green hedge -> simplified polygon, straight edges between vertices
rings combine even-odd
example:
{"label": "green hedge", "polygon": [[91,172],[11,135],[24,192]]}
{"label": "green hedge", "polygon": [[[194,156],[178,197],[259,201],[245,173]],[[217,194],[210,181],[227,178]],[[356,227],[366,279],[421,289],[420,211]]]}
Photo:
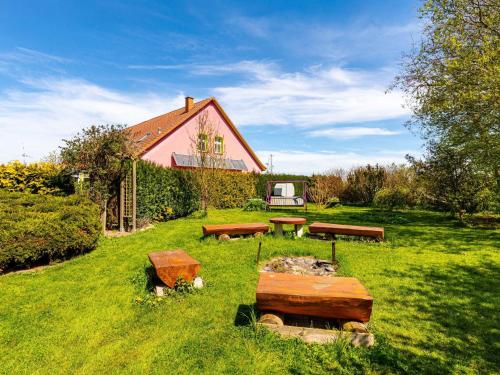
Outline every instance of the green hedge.
{"label": "green hedge", "polygon": [[256,197],[256,179],[254,174],[218,171],[214,171],[212,178],[213,179],[210,185],[209,202],[209,206],[221,209],[243,207],[248,199]]}
{"label": "green hedge", "polygon": [[140,160],[137,164],[137,218],[149,221],[154,220],[165,220],[185,216],[199,208],[199,194],[197,185],[193,173],[189,171],[162,167],[150,162]]}
{"label": "green hedge", "polygon": [[11,193],[0,189],[0,272],[43,264],[47,264],[55,260],[66,259],[72,256],[83,253],[95,248],[101,229],[99,219],[99,210],[97,206],[81,196],[59,197],[21,193]]}
{"label": "green hedge", "polygon": [[5,164],[0,164],[0,189],[6,190],[10,192],[26,192],[43,195],[47,194],[58,195],[65,195],[72,192],[73,188],[70,176],[62,173],[62,165],[50,162],[40,162],[24,164],[19,161],[13,161]]}

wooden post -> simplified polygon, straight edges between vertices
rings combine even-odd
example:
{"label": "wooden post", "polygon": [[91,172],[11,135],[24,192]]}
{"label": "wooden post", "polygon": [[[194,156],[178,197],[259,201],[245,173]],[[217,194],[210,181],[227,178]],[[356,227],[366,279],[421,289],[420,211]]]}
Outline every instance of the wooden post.
{"label": "wooden post", "polygon": [[136,201],[136,162],[135,158],[132,163],[132,231],[135,232],[136,230]]}
{"label": "wooden post", "polygon": [[305,208],[305,212],[307,212],[307,182],[304,181],[303,184],[303,196]]}
{"label": "wooden post", "polygon": [[332,242],[332,264],[335,264],[336,262],[336,244],[335,237],[334,235]]}
{"label": "wooden post", "polygon": [[119,204],[119,228],[120,232],[124,232],[124,210],[125,206],[124,195],[125,190],[124,185],[124,178],[126,177],[122,177],[120,180]]}
{"label": "wooden post", "polygon": [[262,242],[260,240],[259,242],[258,251],[256,261],[257,266],[258,264],[260,259],[261,249]]}

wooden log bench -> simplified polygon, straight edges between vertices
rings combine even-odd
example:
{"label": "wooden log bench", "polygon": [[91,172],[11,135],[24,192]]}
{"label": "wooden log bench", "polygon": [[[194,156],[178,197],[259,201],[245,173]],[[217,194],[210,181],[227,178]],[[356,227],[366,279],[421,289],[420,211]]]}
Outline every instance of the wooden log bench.
{"label": "wooden log bench", "polygon": [[283,225],[294,225],[294,230],[297,237],[301,237],[303,234],[303,226],[306,222],[306,218],[294,217],[275,217],[268,220],[274,224],[274,232],[275,236],[283,236]]}
{"label": "wooden log bench", "polygon": [[222,224],[210,225],[206,224],[202,227],[204,236],[213,235],[219,236],[220,240],[220,236],[243,235],[255,235],[267,233],[269,230],[269,225],[262,223],[240,223],[236,224]]}
{"label": "wooden log bench", "polygon": [[178,278],[181,277],[187,281],[192,281],[197,274],[201,267],[200,263],[189,255],[184,251],[180,249],[178,249],[171,251],[164,251],[149,253],[148,255],[149,259],[153,266],[159,279],[165,283],[168,287],[173,288]]}
{"label": "wooden log bench", "polygon": [[330,319],[343,319],[364,322],[368,322],[371,314],[373,299],[367,290],[356,278],[346,277],[315,276],[280,273],[261,272],[259,278],[256,295],[257,307],[262,311],[271,311],[286,314],[294,314],[319,317]]}
{"label": "wooden log bench", "polygon": [[357,226],[351,225],[345,225],[328,223],[314,222],[309,227],[309,232],[317,234],[346,235],[356,236],[371,237],[380,240],[384,240],[384,228],[380,227]]}

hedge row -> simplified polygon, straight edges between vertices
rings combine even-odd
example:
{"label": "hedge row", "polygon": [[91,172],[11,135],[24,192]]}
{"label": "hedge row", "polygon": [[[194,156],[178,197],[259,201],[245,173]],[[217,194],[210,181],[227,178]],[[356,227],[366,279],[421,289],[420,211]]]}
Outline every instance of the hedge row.
{"label": "hedge row", "polygon": [[221,171],[215,171],[212,175],[212,181],[210,185],[209,206],[222,209],[227,208],[232,208],[243,207],[247,200],[256,197],[256,175],[252,174],[244,173],[225,172]]}
{"label": "hedge row", "polygon": [[41,162],[24,164],[19,161],[13,161],[6,164],[0,164],[0,189],[4,189],[10,192],[26,192],[45,195],[44,194],[62,195],[72,189],[70,178],[62,173],[61,165],[49,162]]}
{"label": "hedge row", "polygon": [[97,206],[81,196],[58,197],[23,193],[12,193],[0,189],[0,273],[14,269],[30,267],[42,264],[47,264],[55,260],[66,259],[72,256],[86,252],[95,248],[101,229],[99,219],[99,210]]}
{"label": "hedge row", "polygon": [[[166,168],[147,161],[139,161],[137,165],[137,219],[146,221],[157,220],[167,220],[187,215],[200,208],[200,186],[197,171]],[[248,199],[255,197],[257,180],[256,175],[227,172],[216,170],[207,172],[211,174],[203,179],[208,182],[209,200],[208,205],[215,208],[231,208],[242,207]]]}
{"label": "hedge row", "polygon": [[150,162],[140,160],[137,164],[137,218],[148,221],[155,220],[165,220],[185,216],[199,208],[199,191],[197,186],[195,177],[191,171],[167,168],[162,167]]}

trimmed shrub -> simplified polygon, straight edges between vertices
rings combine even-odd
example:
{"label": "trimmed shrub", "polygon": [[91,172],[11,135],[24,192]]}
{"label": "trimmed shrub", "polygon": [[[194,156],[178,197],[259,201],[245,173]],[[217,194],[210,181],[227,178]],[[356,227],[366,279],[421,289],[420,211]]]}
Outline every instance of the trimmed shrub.
{"label": "trimmed shrub", "polygon": [[21,193],[11,193],[0,190],[0,272],[21,268],[26,268],[68,258],[72,256],[84,253],[95,248],[101,229],[98,207],[87,199],[80,196],[59,197]]}
{"label": "trimmed shrub", "polygon": [[214,171],[209,195],[209,206],[221,209],[243,207],[248,199],[256,196],[255,179],[255,174],[227,172],[216,170]]}
{"label": "trimmed shrub", "polygon": [[384,188],[378,191],[375,195],[373,200],[373,204],[378,207],[391,210],[395,208],[402,208],[409,207],[413,205],[412,195],[410,190],[406,188],[402,187],[395,187],[391,188]]}
{"label": "trimmed shrub", "polygon": [[137,164],[137,219],[145,222],[155,220],[162,221],[184,216],[189,214],[198,209],[199,205],[199,195],[195,177],[191,171],[168,168],[165,168],[150,162],[140,160]]}
{"label": "trimmed shrub", "polygon": [[254,198],[247,200],[247,201],[243,207],[244,212],[245,211],[263,211],[267,210],[267,203],[263,200],[259,198]]}
{"label": "trimmed shrub", "polygon": [[0,189],[4,189],[10,192],[26,192],[44,195],[45,194],[51,194],[56,195],[61,194],[69,189],[70,182],[68,176],[64,176],[61,172],[61,165],[49,162],[44,162],[24,164],[19,161],[13,161],[9,163],[0,165]]}

